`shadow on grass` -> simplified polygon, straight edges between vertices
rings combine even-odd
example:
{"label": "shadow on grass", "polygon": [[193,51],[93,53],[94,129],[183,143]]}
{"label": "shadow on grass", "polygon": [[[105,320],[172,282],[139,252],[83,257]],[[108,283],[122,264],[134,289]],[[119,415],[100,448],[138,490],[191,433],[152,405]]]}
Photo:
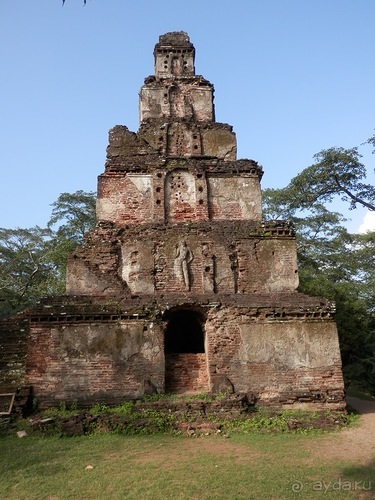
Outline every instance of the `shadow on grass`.
{"label": "shadow on grass", "polygon": [[367,464],[361,465],[356,465],[348,466],[342,469],[341,474],[342,480],[347,482],[350,487],[351,491],[362,491],[373,492],[370,494],[375,495],[375,458]]}
{"label": "shadow on grass", "polygon": [[346,399],[348,408],[353,409],[353,407],[355,411],[360,414],[370,414],[375,413],[375,401],[371,400],[366,400],[358,398],[352,396],[348,396]]}

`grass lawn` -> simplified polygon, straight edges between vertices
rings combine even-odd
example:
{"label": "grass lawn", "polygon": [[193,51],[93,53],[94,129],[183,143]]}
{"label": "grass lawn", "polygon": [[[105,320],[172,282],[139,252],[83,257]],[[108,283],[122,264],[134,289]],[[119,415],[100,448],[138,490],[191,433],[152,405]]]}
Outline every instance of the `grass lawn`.
{"label": "grass lawn", "polygon": [[[193,438],[166,435],[130,436],[108,434],[69,438],[30,436],[22,439],[12,436],[0,438],[0,499],[6,499],[184,499],[262,499],[317,498],[373,498],[375,486],[374,470],[369,466],[356,466],[349,457],[333,460],[316,453],[322,443],[323,448],[328,435],[266,434],[232,434],[228,439],[218,435]],[[372,492],[359,491],[368,489],[370,480]],[[334,438],[340,439],[340,432]]]}

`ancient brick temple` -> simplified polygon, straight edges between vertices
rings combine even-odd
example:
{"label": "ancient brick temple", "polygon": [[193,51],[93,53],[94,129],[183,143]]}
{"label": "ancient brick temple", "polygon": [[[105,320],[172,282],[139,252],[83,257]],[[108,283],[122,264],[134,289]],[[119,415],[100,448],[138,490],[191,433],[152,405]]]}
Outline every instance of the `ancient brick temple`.
{"label": "ancient brick temple", "polygon": [[140,92],[140,127],[136,134],[122,125],[110,129],[105,170],[98,178],[97,225],[69,258],[66,296],[46,299],[28,313],[23,384],[33,388],[34,395],[44,404],[54,404],[60,401],[119,401],[152,393],[212,393],[225,391],[250,394],[261,404],[268,405],[341,409],[345,405],[338,338],[331,304],[324,299],[305,296],[297,292],[298,280],[295,239],[291,225],[282,221],[262,222],[260,181],[264,171],[254,160],[236,160],[236,137],[230,125],[216,122],[213,101],[214,85],[195,73],[195,49],[185,32],[175,32],[162,35],[155,47],[155,75],[146,78]]}

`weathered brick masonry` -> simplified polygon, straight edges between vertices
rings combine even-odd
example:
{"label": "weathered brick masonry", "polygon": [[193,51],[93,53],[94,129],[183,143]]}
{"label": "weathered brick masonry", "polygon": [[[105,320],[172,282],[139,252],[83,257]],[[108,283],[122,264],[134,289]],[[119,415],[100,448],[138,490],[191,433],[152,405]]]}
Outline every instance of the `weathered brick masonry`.
{"label": "weathered brick masonry", "polygon": [[29,324],[25,374],[13,383],[31,387],[41,404],[54,404],[64,400],[113,402],[157,392],[244,392],[264,405],[342,409],[344,405],[343,379],[333,305],[321,298],[308,297],[297,292],[298,280],[295,240],[292,226],[283,221],[262,222],[260,181],[264,171],[255,161],[236,159],[236,137],[230,125],[215,122],[212,84],[194,73],[195,50],[185,32],[162,35],[155,49],[155,75],[146,78],[140,93],[140,126],[137,134],[117,125],[110,131],[105,172],[98,177],[97,225],[69,258],[66,296],[45,300],[24,315]]}

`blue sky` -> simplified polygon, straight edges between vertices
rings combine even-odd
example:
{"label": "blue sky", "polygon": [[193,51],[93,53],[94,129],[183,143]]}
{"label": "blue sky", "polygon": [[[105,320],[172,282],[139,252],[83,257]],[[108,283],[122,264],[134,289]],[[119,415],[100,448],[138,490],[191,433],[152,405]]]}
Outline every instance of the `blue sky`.
{"label": "blue sky", "polygon": [[[196,49],[196,70],[215,85],[216,121],[232,124],[237,135],[239,158],[251,158],[262,164],[264,169],[263,187],[284,187],[294,175],[313,162],[313,155],[322,149],[334,146],[350,147],[359,145],[372,135],[375,127],[374,0],[188,0],[89,0],[84,8],[82,0],[67,0],[63,8],[61,0],[40,0],[28,1],[0,0],[0,58],[1,62],[0,95],[0,131],[1,167],[0,228],[45,226],[51,214],[51,205],[62,192],[96,190],[96,177],[103,172],[109,128],[119,123],[136,132],[138,126],[138,93],[145,77],[153,73],[153,49],[160,35],[169,31],[186,31]],[[367,213],[363,208],[347,213],[353,220],[347,224],[350,230],[356,231]],[[375,155],[366,147],[361,149],[370,175],[368,180],[374,182]]]}

